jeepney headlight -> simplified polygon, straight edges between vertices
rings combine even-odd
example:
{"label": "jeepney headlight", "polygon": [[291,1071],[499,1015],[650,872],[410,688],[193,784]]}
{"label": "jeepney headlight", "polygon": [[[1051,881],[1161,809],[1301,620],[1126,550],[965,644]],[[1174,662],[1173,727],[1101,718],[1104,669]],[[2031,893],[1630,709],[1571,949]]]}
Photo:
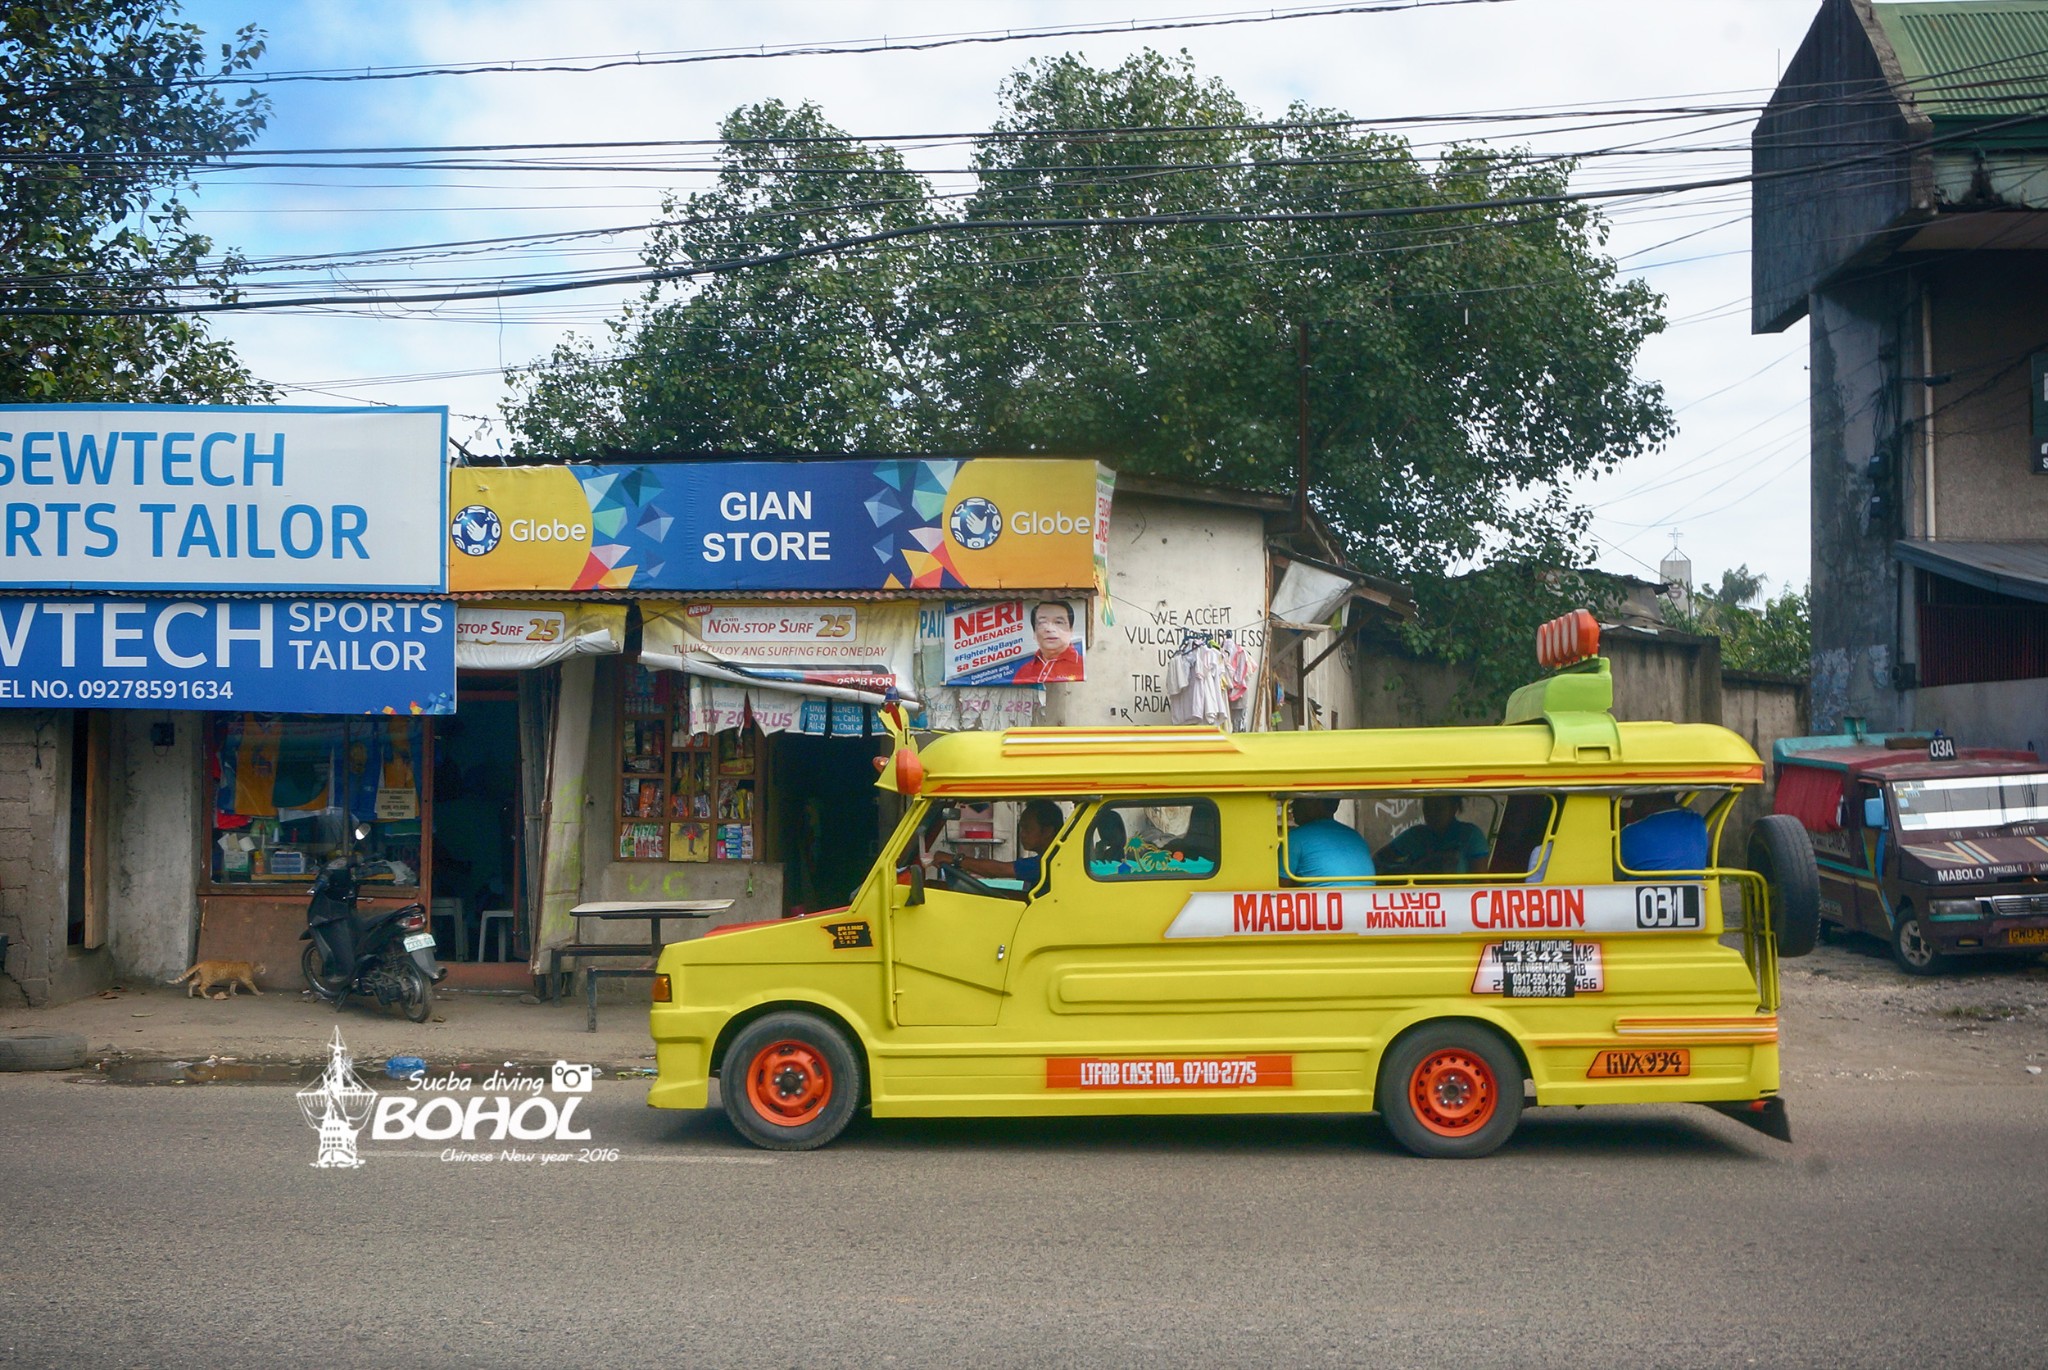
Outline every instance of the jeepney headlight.
{"label": "jeepney headlight", "polygon": [[1957,920],[1966,919],[1974,919],[1983,916],[1978,901],[1973,899],[1937,899],[1929,902],[1929,913],[1932,918]]}

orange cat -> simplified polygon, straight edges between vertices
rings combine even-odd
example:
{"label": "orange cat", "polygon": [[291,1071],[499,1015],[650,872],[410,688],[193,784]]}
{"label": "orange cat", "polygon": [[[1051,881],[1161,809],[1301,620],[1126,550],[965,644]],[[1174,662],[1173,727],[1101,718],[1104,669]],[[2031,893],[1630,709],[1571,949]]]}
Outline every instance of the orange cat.
{"label": "orange cat", "polygon": [[[181,975],[167,982],[173,984],[189,981],[188,996],[201,995],[211,998],[230,998],[236,991],[237,983],[248,988],[252,994],[262,994],[254,982],[254,977],[267,971],[266,965],[244,961],[218,960],[200,960]],[[214,985],[226,983],[226,993],[215,997],[212,993]]]}

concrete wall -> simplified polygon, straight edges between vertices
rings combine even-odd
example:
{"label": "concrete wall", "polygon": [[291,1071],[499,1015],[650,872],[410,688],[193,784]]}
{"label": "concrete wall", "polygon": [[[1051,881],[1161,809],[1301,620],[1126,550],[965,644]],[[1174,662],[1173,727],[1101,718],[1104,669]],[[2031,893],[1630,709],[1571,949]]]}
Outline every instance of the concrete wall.
{"label": "concrete wall", "polygon": [[1938,728],[1970,745],[2031,750],[2039,754],[2048,743],[2048,682],[2036,679],[1920,689],[1905,696],[1910,711],[1905,726],[1915,729]]}
{"label": "concrete wall", "polygon": [[1109,561],[1114,626],[1091,624],[1086,681],[1071,685],[1049,687],[1041,721],[1047,725],[1164,724],[1170,723],[1164,679],[1183,627],[1232,630],[1256,662],[1265,644],[1266,560],[1264,516],[1257,511],[1118,492],[1111,522]]}
{"label": "concrete wall", "polygon": [[1932,292],[1932,353],[1927,374],[1952,373],[1955,379],[1930,391],[1934,402],[1935,510],[1934,537],[1965,541],[2038,540],[2048,535],[2048,478],[2031,473],[2031,353],[2042,350],[2048,307],[2048,252],[1986,251],[1942,257],[1925,273]]}
{"label": "concrete wall", "polygon": [[59,711],[0,711],[0,935],[11,939],[0,981],[0,1006],[48,1003],[71,977],[66,973],[64,849],[58,824],[59,797],[68,795],[70,715]]}
{"label": "concrete wall", "polygon": [[[1618,720],[1720,722],[1724,713],[1718,640],[1670,631],[1655,633],[1625,629],[1607,629],[1602,640],[1602,652],[1610,660],[1615,692],[1613,714]],[[1453,703],[1468,679],[1462,668],[1412,658],[1382,642],[1363,647],[1356,655],[1357,720],[1348,726],[1373,728],[1441,726],[1499,721],[1496,713],[1478,717],[1461,712]],[[1538,674],[1532,661],[1531,679]]]}
{"label": "concrete wall", "polygon": [[[1816,731],[1837,731],[1846,716],[1862,717],[1879,731],[1903,726],[1894,683],[1899,650],[1898,617],[1901,572],[1890,551],[1895,538],[1917,536],[1918,468],[1911,455],[1902,377],[1917,360],[1918,315],[1912,281],[1901,271],[1839,287],[1813,297],[1810,333],[1812,578],[1810,591],[1814,661],[1811,710]],[[1891,513],[1873,518],[1870,497],[1879,490],[1891,497]],[[1885,453],[1890,464],[1874,485],[1867,466],[1872,455]]]}
{"label": "concrete wall", "polygon": [[[163,714],[140,711],[110,712],[109,772],[111,776],[108,915],[109,945],[118,974],[159,981],[180,974],[192,963],[198,930],[197,886],[206,873],[200,863],[200,844],[211,831],[205,824],[200,764],[208,715],[195,713]],[[160,756],[148,737],[151,723],[170,722],[175,737]],[[297,980],[296,962],[288,968],[271,967],[272,979]]]}

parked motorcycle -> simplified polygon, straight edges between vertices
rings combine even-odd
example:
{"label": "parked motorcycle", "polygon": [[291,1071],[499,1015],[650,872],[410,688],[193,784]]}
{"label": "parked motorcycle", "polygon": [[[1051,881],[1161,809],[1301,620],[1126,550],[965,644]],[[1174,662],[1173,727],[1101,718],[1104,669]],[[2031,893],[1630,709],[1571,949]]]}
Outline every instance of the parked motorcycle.
{"label": "parked motorcycle", "polygon": [[432,1009],[432,987],[447,975],[438,963],[426,909],[416,902],[394,910],[361,913],[357,909],[362,879],[383,863],[353,863],[342,857],[323,868],[311,889],[306,928],[300,938],[308,943],[302,956],[302,973],[315,995],[341,1008],[351,994],[375,997],[381,1005],[399,1004],[410,1022],[426,1022]]}

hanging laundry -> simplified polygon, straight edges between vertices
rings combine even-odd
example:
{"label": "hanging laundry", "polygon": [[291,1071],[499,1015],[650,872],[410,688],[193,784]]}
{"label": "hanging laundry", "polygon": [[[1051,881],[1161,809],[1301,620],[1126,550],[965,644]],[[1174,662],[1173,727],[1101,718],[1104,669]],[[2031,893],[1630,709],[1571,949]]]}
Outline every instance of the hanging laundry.
{"label": "hanging laundry", "polygon": [[1167,669],[1167,691],[1170,720],[1176,724],[1207,724],[1229,731],[1232,723],[1227,692],[1227,674],[1224,654],[1205,640],[1196,640],[1193,645],[1176,654]]}

